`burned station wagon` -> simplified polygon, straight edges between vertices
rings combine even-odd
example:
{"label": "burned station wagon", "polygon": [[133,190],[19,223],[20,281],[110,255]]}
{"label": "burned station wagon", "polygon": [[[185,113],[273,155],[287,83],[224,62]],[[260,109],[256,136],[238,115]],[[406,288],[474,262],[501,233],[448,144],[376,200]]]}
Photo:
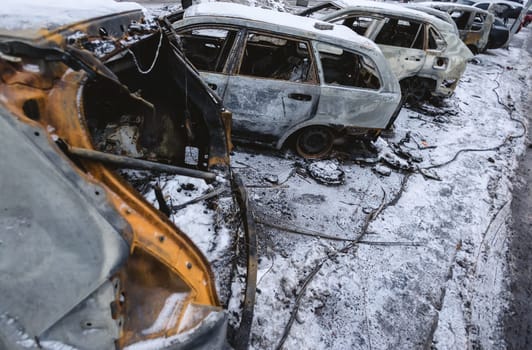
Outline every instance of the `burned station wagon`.
{"label": "burned station wagon", "polygon": [[[24,0],[6,0],[0,10],[0,349],[76,349],[81,350],[140,349],[217,349],[226,346],[227,314],[224,310],[232,283],[216,274],[207,251],[199,246],[208,242],[207,227],[220,236],[215,241],[219,266],[232,266],[236,229],[215,213],[223,209],[220,193],[227,193],[222,202],[233,208],[232,193],[244,194],[242,186],[235,185],[229,169],[230,115],[178,50],[175,37],[164,21],[147,21],[139,5],[98,0],[72,2],[57,0],[41,3]],[[246,292],[246,308],[252,308],[255,283],[252,278],[250,293]],[[178,218],[185,212],[189,221],[179,225]],[[247,332],[240,334],[240,327],[236,333],[245,344]],[[243,213],[243,226],[253,225]],[[208,195],[209,207],[201,198]],[[221,248],[221,237],[228,242]]]}
{"label": "burned station wagon", "polygon": [[359,34],[367,37],[377,43],[390,63],[392,69],[399,79],[404,95],[412,101],[419,101],[432,95],[444,97],[450,96],[456,87],[461,76],[465,70],[467,61],[473,57],[470,51],[455,33],[454,27],[448,23],[426,13],[406,8],[400,5],[367,1],[334,0],[303,11],[300,15],[307,16],[317,12],[330,11],[319,18],[332,23],[343,24]]}
{"label": "burned station wagon", "polygon": [[384,128],[391,126],[400,106],[400,87],[384,56],[375,44],[344,27],[294,15],[229,3],[206,3],[187,8],[182,20],[174,23],[174,27],[181,37],[184,54],[197,68],[209,86],[219,94],[225,105],[233,114],[233,138],[250,142],[267,144],[278,149],[292,140],[300,156],[310,158],[325,157],[336,143],[352,135],[373,140]]}

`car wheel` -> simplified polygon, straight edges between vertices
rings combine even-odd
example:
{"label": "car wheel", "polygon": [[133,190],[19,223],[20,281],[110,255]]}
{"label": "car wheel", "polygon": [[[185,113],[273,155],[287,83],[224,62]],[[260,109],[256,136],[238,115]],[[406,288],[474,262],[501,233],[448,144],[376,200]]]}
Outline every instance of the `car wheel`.
{"label": "car wheel", "polygon": [[308,159],[316,159],[326,157],[332,150],[334,138],[332,132],[329,128],[322,126],[312,126],[304,129],[299,132],[296,141],[296,151],[301,156]]}

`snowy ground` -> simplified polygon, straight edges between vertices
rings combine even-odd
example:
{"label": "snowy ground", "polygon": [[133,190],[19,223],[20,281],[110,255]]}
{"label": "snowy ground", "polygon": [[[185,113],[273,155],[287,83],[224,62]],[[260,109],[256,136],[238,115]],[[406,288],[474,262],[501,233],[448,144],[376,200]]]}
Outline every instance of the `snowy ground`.
{"label": "snowy ground", "polygon": [[[530,85],[531,58],[523,48],[491,50],[469,66],[454,96],[438,107],[425,107],[417,110],[403,109],[397,121],[394,135],[377,142],[380,157],[406,170],[391,169],[390,176],[379,175],[390,171],[384,161],[375,164],[375,159],[337,161],[327,166],[339,166],[344,173],[344,183],[333,187],[320,184],[309,175],[309,164],[289,152],[281,154],[239,148],[232,158],[232,165],[245,181],[259,224],[259,277],[251,346],[255,349],[271,349],[283,344],[285,349],[462,349],[471,348],[500,349],[505,347],[501,322],[509,297],[505,276],[507,269],[507,241],[512,182],[517,156],[524,151],[524,124],[526,120],[522,104]],[[518,36],[531,36],[530,29],[524,29]],[[410,159],[398,158],[399,153],[406,154]],[[315,237],[314,233],[335,237]]]}
{"label": "snowy ground", "polygon": [[[489,51],[470,64],[453,97],[436,107],[427,105],[416,109],[403,109],[396,123],[394,134],[376,141],[379,155],[359,154],[354,160],[341,153],[333,162],[307,162],[289,152],[280,153],[238,147],[232,158],[233,170],[243,177],[258,222],[259,270],[251,344],[252,349],[505,349],[503,320],[510,296],[508,273],[508,244],[512,186],[518,157],[525,149],[526,100],[532,83],[529,69],[532,59],[523,46]],[[231,292],[219,281],[228,279],[226,267],[231,261],[224,256],[234,242],[223,228],[220,246],[201,239],[197,242],[213,264],[218,276],[219,290],[228,305],[232,321],[240,310],[240,290],[244,282],[244,270],[238,270]],[[312,168],[327,172],[341,171],[342,184],[327,186],[317,181],[311,174]],[[177,212],[171,215],[178,225],[195,221]],[[195,196],[213,190],[197,184]],[[207,221],[220,217],[207,208]],[[524,38],[531,35],[531,29],[525,29],[517,36]]]}

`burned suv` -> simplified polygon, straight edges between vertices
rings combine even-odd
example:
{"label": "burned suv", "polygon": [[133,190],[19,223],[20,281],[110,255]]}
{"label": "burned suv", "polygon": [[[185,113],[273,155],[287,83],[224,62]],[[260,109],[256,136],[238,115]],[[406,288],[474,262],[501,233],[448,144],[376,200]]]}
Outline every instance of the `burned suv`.
{"label": "burned suv", "polygon": [[355,136],[372,140],[385,128],[391,125],[400,108],[400,87],[385,58],[374,43],[341,26],[278,12],[229,3],[206,3],[186,8],[183,19],[174,23],[174,27],[181,37],[184,54],[199,71],[205,80],[222,98],[225,106],[233,112],[233,138],[255,143],[263,143],[279,149],[285,144],[293,142],[298,153],[303,157],[312,158],[324,157],[329,153],[334,144],[346,140],[346,136]]}
{"label": "burned suv", "polygon": [[[139,5],[98,0],[78,3],[57,0],[43,4],[21,0],[6,0],[0,8],[0,217],[0,349],[193,349],[225,347],[228,314],[224,309],[231,295],[231,270],[237,226],[231,226],[222,214],[243,215],[244,226],[251,227],[245,210],[233,212],[233,193],[244,195],[241,186],[233,186],[228,156],[230,116],[216,96],[181,55],[171,29],[163,21],[147,21]],[[245,293],[246,305],[253,305],[253,290]],[[239,342],[247,341],[244,333]]]}
{"label": "burned suv", "polygon": [[303,11],[300,15],[307,16],[328,10],[327,14],[317,17],[323,20],[347,26],[359,34],[371,39],[378,44],[400,82],[404,96],[413,101],[423,100],[431,95],[446,97],[451,95],[456,87],[469,59],[474,56],[456,34],[452,25],[426,13],[406,8],[400,5],[367,1],[345,0],[334,0]]}

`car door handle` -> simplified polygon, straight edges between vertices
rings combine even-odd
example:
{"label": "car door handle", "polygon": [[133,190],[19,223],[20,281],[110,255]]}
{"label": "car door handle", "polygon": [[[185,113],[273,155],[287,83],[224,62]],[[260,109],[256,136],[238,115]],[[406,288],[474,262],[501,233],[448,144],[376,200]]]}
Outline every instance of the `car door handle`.
{"label": "car door handle", "polygon": [[289,98],[294,99],[300,101],[311,101],[312,97],[311,95],[296,93],[289,93],[288,96]]}
{"label": "car door handle", "polygon": [[216,90],[217,89],[217,85],[212,83],[208,83],[207,85],[213,90]]}

